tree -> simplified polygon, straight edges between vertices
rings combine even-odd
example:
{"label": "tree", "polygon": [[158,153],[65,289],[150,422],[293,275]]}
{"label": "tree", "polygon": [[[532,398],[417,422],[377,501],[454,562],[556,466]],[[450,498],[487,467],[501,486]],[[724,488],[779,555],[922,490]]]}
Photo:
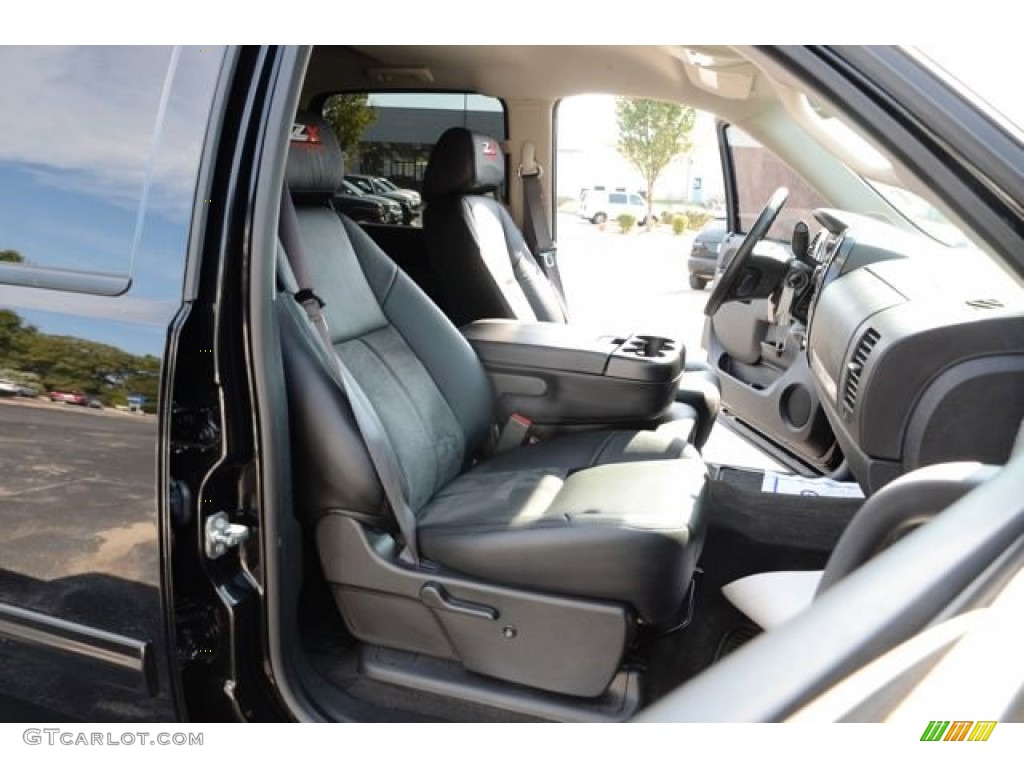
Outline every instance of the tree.
{"label": "tree", "polygon": [[45,391],[56,389],[75,391],[82,390],[99,397],[104,404],[125,404],[129,395],[142,394],[150,406],[156,405],[160,378],[160,358],[150,355],[136,355],[113,346],[74,337],[47,334],[24,322],[18,314],[9,310],[0,310],[0,376]]}
{"label": "tree", "polygon": [[376,109],[368,104],[368,94],[339,94],[329,97],[325,102],[323,112],[325,118],[338,138],[342,150],[348,157],[353,155],[363,134],[376,119]]}
{"label": "tree", "polygon": [[688,152],[692,145],[689,135],[693,128],[696,112],[690,107],[668,102],[645,99],[616,98],[616,116],[619,134],[618,151],[639,171],[646,185],[647,211],[647,222],[652,221],[653,205],[653,188],[658,178],[674,157]]}
{"label": "tree", "polygon": [[24,340],[28,331],[23,325],[20,316],[12,310],[0,310],[0,364],[9,364],[14,357],[22,351]]}
{"label": "tree", "polygon": [[11,249],[6,249],[4,250],[0,250],[0,262],[24,263],[24,258],[18,251]]}

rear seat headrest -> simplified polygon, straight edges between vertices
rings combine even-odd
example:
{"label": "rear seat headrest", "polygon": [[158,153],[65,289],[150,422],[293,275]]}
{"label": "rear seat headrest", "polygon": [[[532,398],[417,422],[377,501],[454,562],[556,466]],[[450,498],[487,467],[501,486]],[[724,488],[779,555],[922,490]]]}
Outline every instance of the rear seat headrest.
{"label": "rear seat headrest", "polygon": [[315,113],[301,112],[296,117],[291,128],[286,173],[287,185],[296,203],[314,204],[330,200],[344,179],[344,167],[343,156],[338,140],[327,122]]}
{"label": "rear seat headrest", "polygon": [[493,138],[461,127],[453,127],[444,132],[433,149],[423,180],[423,198],[428,200],[452,194],[479,194],[492,192],[502,186],[504,179],[504,158],[499,142]]}

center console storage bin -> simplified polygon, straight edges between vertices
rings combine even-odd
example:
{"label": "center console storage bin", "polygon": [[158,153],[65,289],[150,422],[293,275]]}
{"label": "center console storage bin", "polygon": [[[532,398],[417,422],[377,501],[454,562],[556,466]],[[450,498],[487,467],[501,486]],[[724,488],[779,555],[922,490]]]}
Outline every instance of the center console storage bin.
{"label": "center console storage bin", "polygon": [[679,340],[644,334],[604,334],[583,327],[552,323],[527,323],[510,320],[481,320],[464,327],[462,331],[482,361],[495,387],[503,417],[519,412],[539,424],[551,424],[635,422],[657,419],[673,402],[685,364],[685,349]]}

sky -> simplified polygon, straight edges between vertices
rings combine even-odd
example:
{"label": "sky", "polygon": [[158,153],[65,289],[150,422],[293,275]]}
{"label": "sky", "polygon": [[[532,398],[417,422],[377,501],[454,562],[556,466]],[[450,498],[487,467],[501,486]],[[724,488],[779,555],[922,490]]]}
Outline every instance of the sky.
{"label": "sky", "polygon": [[170,47],[0,48],[0,70],[6,74],[0,85],[0,249],[15,249],[33,266],[131,276],[132,286],[126,297],[114,298],[0,286],[0,306],[13,309],[43,332],[80,335],[137,353],[160,354],[170,318],[180,305],[188,229],[210,97],[219,67],[219,57],[202,55],[196,46],[176,54]]}

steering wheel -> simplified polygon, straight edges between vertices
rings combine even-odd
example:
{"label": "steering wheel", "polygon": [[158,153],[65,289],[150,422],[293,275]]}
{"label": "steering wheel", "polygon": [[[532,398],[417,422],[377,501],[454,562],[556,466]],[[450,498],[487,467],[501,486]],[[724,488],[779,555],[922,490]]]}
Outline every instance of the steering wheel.
{"label": "steering wheel", "polygon": [[706,316],[713,316],[730,295],[749,261],[756,245],[763,239],[776,220],[789,197],[789,189],[781,187],[774,192],[766,205],[760,213],[729,264],[716,282],[706,304],[704,311]]}

